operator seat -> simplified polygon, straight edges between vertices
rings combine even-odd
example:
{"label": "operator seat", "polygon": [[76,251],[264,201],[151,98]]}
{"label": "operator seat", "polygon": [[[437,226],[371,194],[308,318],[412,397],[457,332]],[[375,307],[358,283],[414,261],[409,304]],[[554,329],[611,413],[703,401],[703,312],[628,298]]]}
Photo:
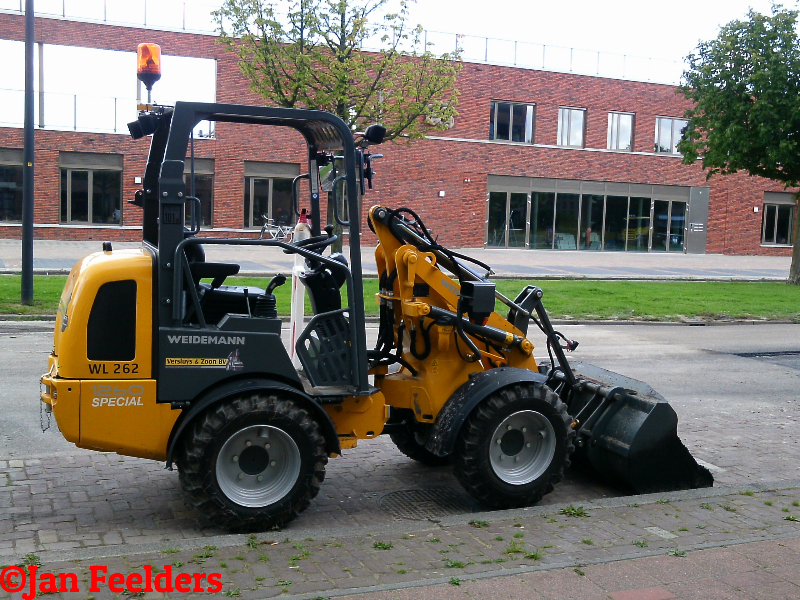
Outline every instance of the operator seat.
{"label": "operator seat", "polygon": [[[314,315],[342,309],[340,289],[346,280],[346,274],[344,269],[332,268],[325,264],[307,258],[306,268],[299,278],[308,291],[310,303]],[[329,257],[348,268],[348,261],[342,253],[333,253]]]}
{"label": "operator seat", "polygon": [[[200,307],[207,322],[212,323],[218,323],[227,313],[242,314],[249,314],[248,303],[252,303],[253,299],[264,291],[260,288],[249,286],[247,298],[244,293],[245,287],[223,285],[226,278],[238,274],[241,266],[234,263],[206,262],[204,248],[199,244],[192,244],[185,248],[190,273],[196,290],[200,298]],[[191,322],[197,322],[197,318],[190,309],[187,315]],[[201,283],[201,279],[212,279],[212,283]]]}

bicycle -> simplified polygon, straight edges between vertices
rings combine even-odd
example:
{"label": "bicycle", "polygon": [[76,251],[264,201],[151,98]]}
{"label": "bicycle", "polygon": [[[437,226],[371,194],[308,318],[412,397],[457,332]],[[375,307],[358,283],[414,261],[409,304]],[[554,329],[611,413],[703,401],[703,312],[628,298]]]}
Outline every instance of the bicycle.
{"label": "bicycle", "polygon": [[265,215],[261,215],[264,222],[258,239],[264,239],[266,234],[270,235],[269,239],[287,241],[291,241],[293,236],[294,228],[289,225],[280,225],[276,223],[274,219],[268,219]]}

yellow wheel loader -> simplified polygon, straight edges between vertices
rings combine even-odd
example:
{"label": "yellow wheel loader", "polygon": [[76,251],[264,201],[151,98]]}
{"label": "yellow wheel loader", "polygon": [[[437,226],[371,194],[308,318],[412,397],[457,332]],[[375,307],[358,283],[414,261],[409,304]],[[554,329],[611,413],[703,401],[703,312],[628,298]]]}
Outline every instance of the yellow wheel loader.
{"label": "yellow wheel loader", "polygon": [[[542,304],[542,290],[528,285],[513,301],[497,292],[488,266],[439,245],[412,209],[374,206],[366,219],[380,242],[374,252],[379,279],[380,320],[376,347],[366,348],[359,228],[362,198],[373,182],[371,146],[381,142],[386,130],[376,125],[355,136],[338,117],[321,111],[180,102],[173,107],[149,106],[129,128],[134,139],[152,135],[143,186],[132,201],[143,209],[143,241],[140,249],[117,251],[106,241],[101,251],[83,258],[71,271],[59,304],[49,369],[42,377],[41,401],[52,411],[65,438],[80,447],[164,461],[169,469],[176,465],[190,504],[219,526],[241,532],[281,526],[307,507],[318,492],[328,459],[364,440],[387,433],[402,452],[427,466],[452,463],[457,479],[480,504],[500,509],[534,504],[560,481],[574,454],[579,455],[604,477],[644,492],[712,485],[712,476],[694,460],[677,437],[677,417],[667,402],[646,384],[565,358],[578,344],[555,331]],[[187,193],[183,175],[192,129],[203,120],[295,129],[307,143],[308,170],[292,186],[296,213],[304,203],[312,214],[310,238],[301,240],[199,237],[198,200]],[[282,341],[274,289],[287,279],[279,274],[263,289],[225,285],[225,279],[239,272],[239,264],[206,261],[204,247],[223,244],[277,247],[305,261],[299,275],[314,312],[293,345],[301,367],[295,367]],[[324,252],[336,239],[332,225],[320,228],[320,193],[328,187],[334,208],[343,205],[349,218],[334,209],[335,220],[349,229],[349,257]],[[528,329],[542,334],[550,360],[537,365]]]}

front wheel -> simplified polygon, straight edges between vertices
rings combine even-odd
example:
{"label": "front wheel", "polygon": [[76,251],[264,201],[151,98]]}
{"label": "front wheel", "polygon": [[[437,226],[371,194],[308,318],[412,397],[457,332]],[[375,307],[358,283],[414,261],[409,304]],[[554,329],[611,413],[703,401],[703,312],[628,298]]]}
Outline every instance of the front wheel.
{"label": "front wheel", "polygon": [[481,503],[494,508],[515,508],[535,504],[561,480],[565,469],[569,467],[575,433],[565,406],[554,392],[540,383],[514,385],[491,394],[476,407],[462,427],[457,440],[455,454],[455,475],[467,492]]}
{"label": "front wheel", "polygon": [[324,440],[319,426],[306,410],[291,400],[272,394],[262,393],[231,399],[214,406],[198,417],[186,433],[177,460],[181,483],[192,505],[217,525],[232,531],[253,531],[279,527],[297,516],[317,494],[324,478],[327,459]]}

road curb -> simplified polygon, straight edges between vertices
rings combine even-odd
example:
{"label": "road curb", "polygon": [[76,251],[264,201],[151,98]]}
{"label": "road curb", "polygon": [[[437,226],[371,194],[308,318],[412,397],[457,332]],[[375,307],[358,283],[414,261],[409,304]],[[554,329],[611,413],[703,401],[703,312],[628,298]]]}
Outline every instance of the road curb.
{"label": "road curb", "polygon": [[[565,319],[551,319],[552,324],[561,326],[570,325],[590,326],[595,325],[605,326],[610,325],[628,326],[637,325],[664,326],[688,326],[693,327],[716,326],[749,325],[788,325],[797,324],[796,322],[787,320],[730,320],[708,321],[661,321],[627,320],[597,320]],[[11,322],[15,323],[26,322],[55,322],[56,315],[34,315],[0,314],[0,328],[4,322]],[[366,317],[365,322],[369,324],[379,324],[379,317]],[[287,319],[289,315],[279,315]]]}
{"label": "road curb", "polygon": [[[631,276],[623,275],[581,276],[573,275],[533,274],[496,273],[491,280],[534,281],[634,281],[704,282],[764,282],[787,281],[787,277],[762,277],[726,276],[644,275]],[[281,270],[241,270],[236,277],[248,277],[271,278],[279,274],[287,274],[291,269]],[[68,275],[72,269],[66,268],[33,268],[34,275]],[[0,275],[21,275],[21,268],[0,268]],[[364,273],[363,279],[378,279],[377,273],[369,272]]]}

